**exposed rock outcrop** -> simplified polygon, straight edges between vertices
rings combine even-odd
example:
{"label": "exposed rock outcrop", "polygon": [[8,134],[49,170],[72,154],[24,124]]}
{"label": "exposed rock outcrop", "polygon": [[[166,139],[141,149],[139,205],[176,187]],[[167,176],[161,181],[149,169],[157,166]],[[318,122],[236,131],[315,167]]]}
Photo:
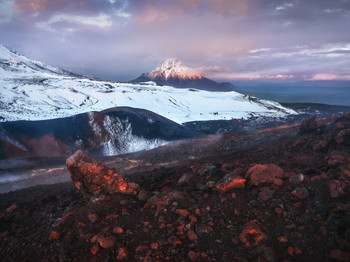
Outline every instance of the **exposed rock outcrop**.
{"label": "exposed rock outcrop", "polygon": [[118,193],[136,195],[139,190],[139,186],[137,184],[126,181],[121,175],[117,173],[115,169],[110,169],[106,167],[101,163],[89,155],[80,150],[77,151],[77,152],[67,159],[66,164],[69,171],[72,179],[76,187],[84,194],[91,196],[96,196],[107,193],[111,194]]}

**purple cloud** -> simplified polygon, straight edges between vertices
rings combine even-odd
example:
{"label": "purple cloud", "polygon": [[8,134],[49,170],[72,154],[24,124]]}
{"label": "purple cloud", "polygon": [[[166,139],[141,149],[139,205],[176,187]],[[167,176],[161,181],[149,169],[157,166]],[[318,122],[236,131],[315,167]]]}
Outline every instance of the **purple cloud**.
{"label": "purple cloud", "polygon": [[177,57],[189,66],[203,71],[207,76],[220,80],[228,80],[257,78],[275,79],[292,78],[311,79],[317,76],[333,75],[335,79],[347,79],[350,75],[349,49],[350,39],[348,28],[350,17],[350,0],[311,0],[307,1],[287,0],[182,0],[175,1],[165,0],[83,0],[79,1],[61,0],[3,0],[0,4],[0,31],[2,43],[25,53],[39,60],[79,73],[103,78],[119,80],[130,80],[158,65],[166,57]]}

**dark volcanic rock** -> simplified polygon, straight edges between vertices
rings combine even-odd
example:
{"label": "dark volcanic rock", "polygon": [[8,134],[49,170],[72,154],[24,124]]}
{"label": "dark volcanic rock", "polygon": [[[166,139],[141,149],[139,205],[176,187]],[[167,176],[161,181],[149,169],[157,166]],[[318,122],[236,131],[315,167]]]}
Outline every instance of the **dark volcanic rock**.
{"label": "dark volcanic rock", "polygon": [[223,192],[225,192],[235,188],[244,188],[246,179],[243,178],[233,173],[229,173],[215,184],[215,188]]}
{"label": "dark volcanic rock", "polygon": [[81,192],[88,195],[97,196],[104,193],[110,193],[108,194],[118,193],[122,193],[127,194],[136,195],[140,187],[136,184],[127,182],[121,175],[117,173],[115,169],[109,169],[89,155],[80,150],[67,159],[66,164],[75,185]]}
{"label": "dark volcanic rock", "polygon": [[248,178],[250,178],[250,183],[253,185],[258,185],[261,183],[274,183],[275,178],[282,178],[284,173],[284,171],[279,167],[273,164],[267,164],[263,165],[259,164],[256,164],[247,171],[246,176]]}
{"label": "dark volcanic rock", "polygon": [[[74,181],[90,195],[90,187],[97,192],[105,192],[95,201],[86,201],[73,184],[41,186],[1,195],[0,208],[0,256],[2,261],[226,261],[350,261],[350,155],[347,136],[341,144],[334,139],[338,134],[349,127],[350,117],[335,117],[331,119],[317,119],[318,131],[299,135],[299,126],[295,125],[241,134],[229,134],[175,143],[153,150],[103,159],[105,165],[117,168],[118,172],[138,183],[144,190],[137,196],[122,194],[108,195],[108,183],[114,179],[115,171],[102,166],[99,162],[82,153],[71,161],[80,180]],[[228,174],[236,174],[243,178],[246,173],[249,184],[240,192],[220,194],[213,190],[221,178],[225,187],[227,181],[235,181]],[[313,145],[320,141],[327,141],[327,147],[317,151],[313,151]],[[195,189],[198,183],[208,186],[205,191]],[[131,184],[118,175],[121,184]],[[278,165],[259,165],[255,163],[278,163]]]}
{"label": "dark volcanic rock", "polygon": [[316,117],[311,117],[313,118],[305,120],[301,123],[300,127],[299,134],[305,134],[309,133],[314,132],[317,130],[317,124]]}

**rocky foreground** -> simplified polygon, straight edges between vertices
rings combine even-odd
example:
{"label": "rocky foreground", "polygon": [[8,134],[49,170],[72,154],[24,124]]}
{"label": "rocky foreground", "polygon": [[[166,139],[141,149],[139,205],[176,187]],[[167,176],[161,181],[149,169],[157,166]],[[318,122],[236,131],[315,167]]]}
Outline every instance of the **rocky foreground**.
{"label": "rocky foreground", "polygon": [[285,126],[247,133],[208,137],[175,143],[150,151],[105,159],[100,163],[82,152],[78,152],[66,161],[74,183],[32,188],[1,195],[0,210],[0,256],[3,261],[205,261],[350,261],[350,113],[329,119],[303,121],[301,125]]}

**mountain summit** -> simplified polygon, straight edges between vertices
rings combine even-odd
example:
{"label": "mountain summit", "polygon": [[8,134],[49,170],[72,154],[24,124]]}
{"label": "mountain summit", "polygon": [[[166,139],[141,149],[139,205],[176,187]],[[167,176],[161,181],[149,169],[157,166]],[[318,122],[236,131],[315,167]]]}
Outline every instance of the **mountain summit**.
{"label": "mountain summit", "polygon": [[193,80],[196,79],[201,79],[203,78],[199,73],[183,64],[181,61],[176,58],[169,58],[165,60],[159,65],[150,72],[146,74],[144,74],[153,79],[158,78],[165,78],[166,80],[171,79],[180,79],[184,80],[189,79]]}
{"label": "mountain summit", "polygon": [[133,83],[137,83],[144,82],[153,81],[160,85],[168,85],[173,86],[179,88],[192,88],[209,91],[233,91],[233,85],[229,83],[219,83],[204,77],[197,71],[186,66],[186,65],[176,58],[168,58],[150,72],[142,74],[140,77],[131,81]]}

